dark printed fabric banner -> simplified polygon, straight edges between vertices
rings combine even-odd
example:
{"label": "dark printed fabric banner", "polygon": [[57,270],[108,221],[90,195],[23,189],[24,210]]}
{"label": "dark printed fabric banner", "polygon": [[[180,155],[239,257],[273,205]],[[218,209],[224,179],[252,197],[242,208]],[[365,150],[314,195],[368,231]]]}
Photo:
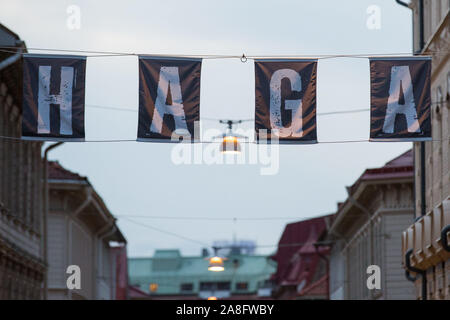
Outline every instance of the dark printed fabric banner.
{"label": "dark printed fabric banner", "polygon": [[264,140],[279,139],[279,143],[317,143],[316,122],[316,81],[317,59],[285,60],[255,60],[255,130],[257,142],[270,142]]}
{"label": "dark printed fabric banner", "polygon": [[23,58],[23,106],[22,129],[22,139],[50,141],[84,141],[85,135],[85,124],[84,120],[85,108],[85,81],[86,57],[80,56],[58,55],[25,54]]}
{"label": "dark printed fabric banner", "polygon": [[431,140],[431,115],[430,111],[431,105],[430,89],[431,77],[431,57],[400,57],[396,58],[370,58],[371,95],[371,114],[370,141],[416,141]]}
{"label": "dark printed fabric banner", "polygon": [[199,134],[198,130],[194,130],[195,124],[199,122],[200,112],[200,89],[201,59],[177,58],[160,58],[139,56],[139,108],[138,141],[150,141],[177,142],[181,140],[197,141],[200,137],[194,136]]}

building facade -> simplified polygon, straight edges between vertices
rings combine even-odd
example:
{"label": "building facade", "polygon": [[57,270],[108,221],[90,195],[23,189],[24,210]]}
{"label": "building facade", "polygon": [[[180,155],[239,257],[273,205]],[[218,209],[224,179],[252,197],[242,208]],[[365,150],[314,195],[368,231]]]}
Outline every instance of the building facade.
{"label": "building facade", "polygon": [[115,300],[126,300],[130,299],[129,287],[128,270],[128,265],[127,248],[126,243],[122,243],[122,244],[112,247],[112,258],[115,265],[115,274],[116,272],[115,279],[116,277]]}
{"label": "building facade", "polygon": [[[0,299],[42,299],[42,286],[46,268],[43,255],[42,235],[43,231],[42,215],[43,205],[43,165],[41,155],[41,142],[21,141],[22,79],[21,53],[26,52],[26,47],[17,35],[0,24],[0,46],[11,46],[11,52],[0,52],[0,137],[0,192]],[[14,139],[4,137],[16,137]]]}
{"label": "building facade", "polygon": [[328,299],[329,291],[328,287],[329,265],[329,246],[318,245],[318,239],[329,227],[332,217],[328,215],[298,222],[291,223],[287,225],[279,241],[277,251],[272,259],[277,262],[277,269],[272,278],[275,284],[272,297],[282,300],[307,299],[311,300]]}
{"label": "building facade", "polygon": [[[98,194],[86,178],[69,171],[56,162],[49,162],[49,203],[48,226],[48,299],[70,299],[74,300],[87,299],[123,299],[128,295],[123,291],[127,286],[127,268],[123,264],[123,256],[126,252],[126,241],[117,225],[114,218]],[[81,289],[69,289],[67,285],[67,268],[71,265],[79,266],[81,273]]]}
{"label": "building facade", "polygon": [[409,5],[413,13],[414,53],[432,56],[431,92],[432,96],[432,130],[433,142],[414,142],[415,182],[415,220],[411,220],[410,225],[403,233],[403,246],[402,257],[404,266],[411,274],[410,280],[415,280],[417,299],[450,299],[450,253],[444,249],[443,241],[449,241],[449,234],[441,236],[442,230],[450,224],[450,51],[450,0],[412,0]]}
{"label": "building facade", "polygon": [[[331,244],[330,261],[330,276],[329,280],[330,294],[330,299],[335,300],[348,299],[352,300],[385,299],[415,299],[414,285],[405,278],[400,255],[402,250],[401,233],[414,217],[413,200],[413,154],[410,150],[389,162],[381,168],[367,169],[352,186],[347,188],[348,197],[343,203],[339,203],[337,212],[324,240]],[[369,289],[367,285],[368,274],[367,270],[370,265],[377,265],[380,269],[380,289]]]}
{"label": "building facade", "polygon": [[267,299],[271,297],[270,277],[275,270],[275,263],[266,256],[241,254],[238,250],[232,250],[224,262],[225,271],[219,272],[208,271],[209,258],[205,255],[191,257],[182,256],[179,250],[156,250],[152,258],[129,258],[129,269],[130,283],[134,288],[136,299],[206,299],[212,296],[222,299]]}

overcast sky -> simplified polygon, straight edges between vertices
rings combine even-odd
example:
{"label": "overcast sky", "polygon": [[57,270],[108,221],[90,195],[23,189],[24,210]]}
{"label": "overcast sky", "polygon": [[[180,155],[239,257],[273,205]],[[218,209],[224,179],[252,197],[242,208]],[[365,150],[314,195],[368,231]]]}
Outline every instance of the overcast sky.
{"label": "overcast sky", "polygon": [[[153,230],[121,218],[125,216],[147,216],[229,218],[229,221],[197,220],[174,220],[133,218],[137,222],[175,233],[209,245],[215,240],[247,239],[256,241],[258,245],[276,245],[287,222],[335,211],[337,202],[346,199],[345,186],[351,185],[367,167],[378,167],[411,147],[411,143],[359,143],[280,146],[279,173],[271,176],[260,175],[261,164],[226,165],[207,164],[175,165],[171,159],[173,144],[122,142],[118,143],[67,143],[51,152],[50,158],[59,161],[64,167],[87,177],[104,200],[112,213],[118,217],[120,227],[129,242],[129,255],[134,256],[151,256],[155,249],[178,248],[186,255],[198,255],[202,245]],[[296,55],[395,53],[411,53],[411,12],[393,0],[375,1],[297,1],[170,1],[14,1],[0,0],[0,22],[18,34],[30,48],[49,48],[161,54]],[[86,139],[135,139],[137,128],[138,91],[138,65],[136,56],[88,58],[86,86]],[[254,119],[254,68],[252,59],[243,64],[239,59],[203,60],[201,84],[201,117]],[[369,66],[367,58],[337,58],[318,61],[318,113],[352,109],[369,108]],[[369,139],[369,112],[359,113],[318,117],[318,141]],[[381,29],[367,28],[367,7],[377,5],[381,11]],[[81,11],[80,30],[67,28],[67,7],[77,5]],[[261,220],[238,220],[244,217],[298,217],[298,219]],[[201,127],[223,130],[224,126],[212,121],[205,121]],[[134,111],[119,111],[96,108],[92,105],[128,108]],[[274,252],[275,246],[257,249],[262,254]],[[239,126],[244,129],[253,128],[253,121]]]}

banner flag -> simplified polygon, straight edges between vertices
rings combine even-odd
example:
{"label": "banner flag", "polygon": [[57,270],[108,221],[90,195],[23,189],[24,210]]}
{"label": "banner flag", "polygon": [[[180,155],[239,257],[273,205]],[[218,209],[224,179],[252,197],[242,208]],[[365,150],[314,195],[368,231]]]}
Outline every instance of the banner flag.
{"label": "banner flag", "polygon": [[268,142],[264,139],[272,139],[272,133],[282,143],[317,143],[316,120],[316,93],[317,59],[279,59],[275,60],[265,59],[257,59],[255,63],[255,131],[257,143]]}
{"label": "banner flag", "polygon": [[22,139],[29,140],[56,141],[85,141],[85,82],[86,56],[35,54],[25,54],[23,58],[23,96]]}
{"label": "banner flag", "polygon": [[431,57],[418,57],[370,58],[371,104],[370,141],[423,141],[432,139],[431,128],[431,97],[430,93],[431,75]]}
{"label": "banner flag", "polygon": [[198,123],[200,116],[200,91],[201,59],[139,56],[139,117],[137,141],[168,142],[178,142],[182,140],[198,141],[199,130],[194,130],[196,121]]}

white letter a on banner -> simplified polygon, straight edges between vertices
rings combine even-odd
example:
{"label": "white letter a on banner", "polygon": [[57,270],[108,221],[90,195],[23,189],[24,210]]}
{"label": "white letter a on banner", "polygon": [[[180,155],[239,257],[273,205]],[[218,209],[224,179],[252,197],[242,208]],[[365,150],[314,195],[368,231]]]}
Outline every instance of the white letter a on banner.
{"label": "white letter a on banner", "polygon": [[[178,67],[166,67],[162,66],[160,70],[156,101],[155,102],[155,109],[151,124],[150,131],[157,133],[161,133],[162,129],[163,118],[165,114],[170,114],[173,116],[175,123],[175,132],[180,135],[190,136],[187,126],[184,110],[181,88]],[[172,105],[167,105],[166,103],[170,87]]]}
{"label": "white letter a on banner", "polygon": [[[414,102],[413,87],[410,71],[408,66],[393,66],[391,70],[391,77],[388,102],[385,119],[384,121],[383,132],[388,133],[394,133],[394,128],[396,116],[400,114],[404,115],[406,119],[408,132],[420,132],[420,126],[417,117],[416,107]],[[404,104],[399,104],[400,94],[401,89],[403,90]]]}

